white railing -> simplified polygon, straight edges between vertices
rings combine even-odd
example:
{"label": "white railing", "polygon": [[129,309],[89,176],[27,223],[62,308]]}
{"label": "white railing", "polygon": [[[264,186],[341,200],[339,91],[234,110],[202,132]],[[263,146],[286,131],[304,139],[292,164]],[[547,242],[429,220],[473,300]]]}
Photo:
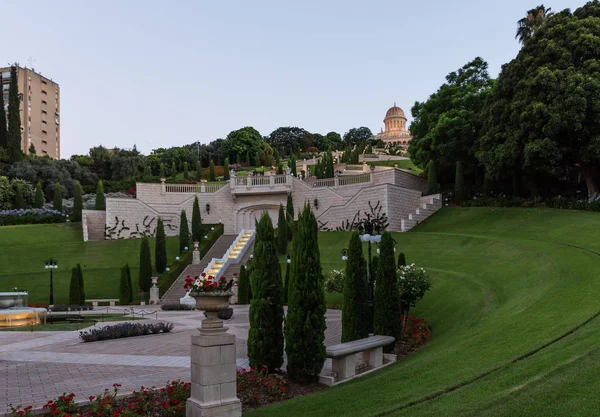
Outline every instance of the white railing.
{"label": "white railing", "polygon": [[[255,234],[255,230],[242,230],[225,253],[222,258],[213,258],[208,264],[204,271],[208,275],[212,275],[217,281],[233,263],[238,265],[250,246],[250,245],[254,243]],[[230,256],[236,246],[247,232],[251,234],[244,245],[236,256],[232,258]],[[184,297],[180,298],[180,303],[194,305],[195,303],[194,299],[189,295],[190,291],[188,290]],[[219,268],[216,272],[211,274],[210,271],[215,268],[215,264],[221,264]]]}
{"label": "white railing", "polygon": [[232,188],[241,187],[250,188],[259,187],[261,188],[279,186],[291,186],[291,176],[283,174],[283,175],[258,176],[236,177],[232,183]]}
{"label": "white railing", "polygon": [[333,178],[327,178],[325,179],[319,179],[315,181],[314,182],[312,186],[315,187],[333,187],[337,184],[335,184],[335,179]]}
{"label": "white railing", "polygon": [[345,176],[341,176],[338,178],[339,184],[339,186],[351,185],[355,184],[366,183],[370,182],[371,178],[371,174],[361,174],[363,175]]}
{"label": "white railing", "polygon": [[214,193],[218,191],[227,184],[220,184],[202,183],[200,184],[165,184],[165,191],[173,193]]}

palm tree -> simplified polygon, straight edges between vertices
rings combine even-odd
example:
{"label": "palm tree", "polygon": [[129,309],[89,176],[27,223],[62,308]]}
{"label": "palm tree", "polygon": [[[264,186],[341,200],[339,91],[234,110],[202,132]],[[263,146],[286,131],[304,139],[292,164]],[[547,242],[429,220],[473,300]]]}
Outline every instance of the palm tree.
{"label": "palm tree", "polygon": [[545,8],[543,4],[528,11],[527,16],[519,20],[517,32],[515,38],[519,40],[519,42],[523,44],[530,39],[537,30],[544,25],[548,18],[554,14],[551,10],[551,8]]}

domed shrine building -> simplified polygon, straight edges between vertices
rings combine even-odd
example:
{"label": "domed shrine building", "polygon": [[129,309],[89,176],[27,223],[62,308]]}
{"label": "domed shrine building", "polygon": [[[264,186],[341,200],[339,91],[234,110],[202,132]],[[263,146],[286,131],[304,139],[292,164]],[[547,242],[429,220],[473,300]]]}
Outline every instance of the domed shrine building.
{"label": "domed shrine building", "polygon": [[386,144],[408,145],[412,138],[407,128],[407,119],[403,110],[394,103],[394,106],[388,110],[383,121],[384,121],[385,130],[382,130],[377,136],[377,138],[382,140]]}

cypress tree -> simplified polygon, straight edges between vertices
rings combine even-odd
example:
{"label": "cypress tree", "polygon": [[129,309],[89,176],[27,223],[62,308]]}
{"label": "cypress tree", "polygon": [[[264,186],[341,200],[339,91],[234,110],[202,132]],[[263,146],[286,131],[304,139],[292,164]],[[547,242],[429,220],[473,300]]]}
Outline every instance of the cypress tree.
{"label": "cypress tree", "polygon": [[274,149],[274,151],[275,165],[278,166],[281,164],[281,158],[279,153],[277,149]]}
{"label": "cypress tree", "polygon": [[292,175],[293,173],[294,177],[298,177],[297,176],[296,159],[294,155],[292,154],[289,159],[288,166],[290,167],[291,173]]}
{"label": "cypress tree", "polygon": [[37,182],[36,187],[35,195],[34,208],[43,208],[43,207],[45,203],[45,198],[44,194],[42,190],[41,182]]}
{"label": "cypress tree", "polygon": [[177,175],[176,162],[174,161],[172,161],[171,170],[171,175],[174,179]]}
{"label": "cypress tree", "polygon": [[166,239],[163,220],[159,216],[156,231],[155,257],[155,266],[158,273],[160,274],[164,272],[167,266],[167,256]]}
{"label": "cypress tree", "polygon": [[211,158],[209,165],[209,181],[216,181],[214,161]]}
{"label": "cypress tree", "polygon": [[128,284],[129,294],[128,296],[129,304],[133,303],[133,288],[132,283],[131,272],[130,268],[128,264],[125,265],[125,266],[127,274]]}
{"label": "cypress tree", "polygon": [[102,180],[99,180],[97,184],[96,194],[95,209],[96,210],[106,210],[106,200]]}
{"label": "cypress tree", "polygon": [[257,225],[256,239],[255,243],[252,274],[250,279],[252,288],[253,298],[250,304],[249,315],[250,327],[248,335],[248,355],[250,366],[255,369],[260,369],[261,365],[266,365],[270,373],[280,368],[283,362],[284,339],[283,332],[283,290],[280,267],[278,262],[274,230],[270,216],[264,212]]}
{"label": "cypress tree", "polygon": [[285,325],[287,364],[287,370],[291,379],[300,382],[311,382],[316,381],[325,361],[324,331],[326,326],[325,321],[325,314],[326,308],[324,290],[324,280],[321,268],[318,240],[318,227],[316,218],[306,203],[299,217],[298,224],[294,234],[290,282],[289,287],[288,312]]}
{"label": "cypress tree", "polygon": [[[0,97],[0,109],[3,111],[0,111],[0,147],[8,151],[8,139],[7,124],[4,102],[4,95],[2,90]],[[0,72],[0,86],[3,86],[2,74]]]}
{"label": "cypress tree", "polygon": [[192,242],[200,242],[202,237],[201,216],[199,205],[198,198],[199,197],[195,196],[193,205],[192,222]]}
{"label": "cypress tree", "polygon": [[201,180],[202,170],[200,161],[197,161],[196,164],[196,180],[199,181]]}
{"label": "cypress tree", "polygon": [[57,182],[55,185],[54,190],[53,206],[54,210],[60,211],[61,212],[63,211],[62,192],[61,188],[60,183]]}
{"label": "cypress tree", "polygon": [[284,305],[288,305],[289,293],[290,270],[290,268],[291,262],[289,253],[287,256],[286,264],[286,268],[284,280]]}
{"label": "cypress tree", "polygon": [[280,254],[283,254],[287,253],[288,235],[287,224],[287,220],[284,211],[283,205],[280,203],[278,218],[277,240],[277,244],[278,248]]}
{"label": "cypress tree", "polygon": [[79,283],[80,301],[79,305],[84,305],[85,303],[85,295],[84,284],[83,273],[82,269],[81,264],[78,263],[76,266],[77,267]]}
{"label": "cypress tree", "polygon": [[189,227],[187,219],[186,211],[182,209],[180,219],[180,224],[179,231],[180,229],[179,238],[179,253],[184,253],[186,246],[189,250],[190,246],[190,238]]}
{"label": "cypress tree", "polygon": [[78,274],[78,270],[77,266],[72,268],[72,273],[69,290],[69,305],[79,305],[81,300],[80,287],[80,283]]}
{"label": "cypress tree", "polygon": [[82,208],[83,210],[82,193],[83,193],[81,185],[79,181],[76,181],[74,196],[74,200],[73,211],[71,215],[71,220],[77,222],[82,221]]}
{"label": "cypress tree", "polygon": [[148,293],[151,286],[152,269],[150,247],[148,236],[144,236],[142,239],[140,250],[139,279],[138,284],[141,292]]}
{"label": "cypress tree", "polygon": [[244,305],[250,303],[250,283],[245,264],[240,267],[240,273],[238,279],[238,304]]}
{"label": "cypress tree", "polygon": [[121,268],[121,273],[119,287],[119,305],[129,305],[129,297],[130,291],[126,265]]}
{"label": "cypress tree", "polygon": [[437,181],[437,178],[435,166],[433,159],[432,161],[431,159],[428,165],[427,188],[427,195],[439,193],[439,185]]}
{"label": "cypress tree", "polygon": [[464,181],[463,167],[460,161],[457,161],[456,166],[455,182],[454,195],[456,204],[461,204],[466,198],[466,191]]}
{"label": "cypress tree", "polygon": [[20,102],[18,90],[17,69],[15,66],[11,66],[11,75],[9,88],[8,107],[7,151],[9,160],[13,163],[22,159],[21,143],[21,131],[20,108]]}
{"label": "cypress tree", "polygon": [[25,208],[25,204],[23,196],[22,184],[18,183],[17,182],[16,187],[14,201],[14,208],[17,209],[21,209]]}
{"label": "cypress tree", "polygon": [[164,163],[162,162],[160,163],[159,174],[161,178],[165,178],[165,170]]}
{"label": "cypress tree", "polygon": [[365,260],[363,256],[362,245],[358,232],[354,231],[350,239],[343,291],[344,298],[342,314],[342,343],[369,337],[369,315],[368,295],[367,268]]}
{"label": "cypress tree", "polygon": [[397,275],[393,249],[393,238],[389,232],[384,232],[381,237],[379,261],[377,271],[375,291],[374,332],[374,334],[391,336],[399,340],[401,332],[400,309],[400,298],[397,283]]}
{"label": "cypress tree", "polygon": [[183,164],[183,175],[186,180],[189,178],[188,166],[188,162],[186,160]]}
{"label": "cypress tree", "polygon": [[295,228],[294,217],[295,217],[294,210],[293,199],[292,194],[288,194],[287,198],[286,209],[286,214],[288,234],[288,241],[291,241],[293,236],[293,232]]}
{"label": "cypress tree", "polygon": [[229,165],[229,158],[225,158],[224,163],[224,179],[225,181],[230,180]]}
{"label": "cypress tree", "polygon": [[401,266],[406,266],[406,260],[405,255],[402,251],[398,256],[398,269]]}

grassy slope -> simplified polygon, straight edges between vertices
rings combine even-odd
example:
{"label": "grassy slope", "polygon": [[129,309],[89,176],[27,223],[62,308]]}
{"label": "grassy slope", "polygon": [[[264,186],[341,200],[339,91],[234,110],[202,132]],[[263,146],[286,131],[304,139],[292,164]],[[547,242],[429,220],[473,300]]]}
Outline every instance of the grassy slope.
{"label": "grassy slope", "polygon": [[412,160],[390,160],[388,161],[367,161],[367,164],[371,165],[382,166],[388,166],[393,167],[396,163],[399,167],[397,168],[410,170],[414,175],[419,175],[424,171],[414,164]]}
{"label": "grassy slope", "polygon": [[[425,317],[433,326],[434,338],[425,349],[393,366],[371,375],[316,394],[257,410],[247,415],[360,416],[388,415],[417,416],[463,415],[483,416],[592,415],[600,409],[600,398],[595,394],[600,386],[600,381],[596,376],[600,368],[599,334],[600,318],[594,320],[571,335],[522,360],[510,363],[518,357],[539,348],[590,318],[599,310],[600,285],[598,278],[600,243],[596,237],[600,224],[600,215],[593,213],[527,209],[445,209],[410,233],[395,234],[398,248],[406,253],[408,261],[427,267],[432,272],[434,287],[413,313]],[[339,251],[347,242],[347,237],[334,232],[321,235],[320,242],[324,269],[341,266]],[[456,385],[467,385],[430,401],[403,409],[398,408]],[[465,382],[494,369],[492,373],[468,386]]]}
{"label": "grassy slope", "polygon": [[[44,267],[44,261],[52,257],[59,261],[59,268],[54,271],[54,290],[55,304],[67,304],[71,272],[71,268],[78,263],[82,263],[86,298],[118,298],[118,289],[120,277],[120,268],[126,263],[130,264],[134,288],[137,289],[140,239],[94,242],[82,242],[81,223],[64,223],[51,225],[6,226],[0,228],[0,291],[11,291],[15,287],[29,291],[29,303],[48,303],[49,287],[49,272]],[[178,253],[178,238],[167,238],[168,259],[173,260]],[[152,259],[154,259],[154,243],[152,238],[151,243]],[[134,299],[138,298],[138,291],[134,291]]]}

